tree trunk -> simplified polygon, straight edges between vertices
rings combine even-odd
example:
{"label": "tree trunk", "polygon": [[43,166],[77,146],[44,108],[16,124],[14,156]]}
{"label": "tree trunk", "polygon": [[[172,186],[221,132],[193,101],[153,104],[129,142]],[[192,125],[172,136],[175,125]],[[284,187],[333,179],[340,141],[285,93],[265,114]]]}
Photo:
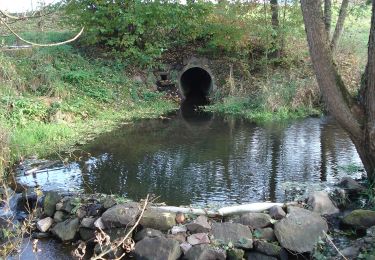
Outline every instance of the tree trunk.
{"label": "tree trunk", "polygon": [[335,117],[337,121],[349,134],[363,163],[370,180],[374,180],[375,174],[375,73],[375,0],[372,0],[373,8],[369,43],[368,56],[368,63],[366,69],[362,91],[361,103],[364,114],[363,118],[357,118],[352,111],[355,106],[333,61],[333,57],[332,52],[326,31],[321,8],[321,0],[301,0],[301,5],[310,52],[311,58],[319,86],[326,104],[330,113]]}
{"label": "tree trunk", "polygon": [[279,58],[280,56],[280,45],[279,38],[280,40],[279,31],[279,9],[278,0],[270,0],[271,11],[272,15],[271,21],[274,32],[273,37],[273,49],[269,56],[272,58]]}
{"label": "tree trunk", "polygon": [[349,3],[349,0],[343,0],[340,8],[339,15],[336,25],[334,33],[332,38],[331,47],[333,51],[334,52],[336,48],[340,37],[342,33],[344,28],[344,24],[347,14],[348,7]]}
{"label": "tree trunk", "polygon": [[327,33],[327,34],[329,38],[331,28],[332,18],[332,0],[324,0],[324,19],[325,29]]}

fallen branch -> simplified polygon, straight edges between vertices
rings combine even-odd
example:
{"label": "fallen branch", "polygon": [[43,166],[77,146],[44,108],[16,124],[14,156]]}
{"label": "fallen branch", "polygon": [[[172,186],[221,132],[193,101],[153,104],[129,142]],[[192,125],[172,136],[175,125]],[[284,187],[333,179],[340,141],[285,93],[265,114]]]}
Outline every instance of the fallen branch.
{"label": "fallen branch", "polygon": [[[274,206],[284,206],[284,203],[277,203],[265,202],[263,203],[254,203],[232,206],[224,207],[217,210],[210,210],[193,208],[183,207],[165,206],[161,206],[157,207],[157,206],[151,207],[154,209],[175,213],[180,212],[185,214],[204,215],[212,217],[217,216],[226,216],[236,214],[250,213],[261,212],[269,209]],[[290,205],[292,204],[287,204]]]}
{"label": "fallen branch", "polygon": [[143,216],[143,215],[148,204],[149,197],[149,193],[144,201],[144,204],[140,214],[137,220],[133,226],[128,232],[125,236],[115,247],[111,247],[103,252],[97,256],[92,257],[91,260],[95,260],[104,259],[104,256],[112,251],[116,248],[120,246],[125,243],[125,242],[130,236],[134,230],[138,225]]}
{"label": "fallen branch", "polygon": [[74,41],[80,37],[84,30],[84,27],[82,27],[82,28],[78,34],[74,37],[68,40],[62,42],[46,44],[41,44],[32,42],[24,39],[19,35],[12,29],[10,27],[3,18],[0,17],[0,21],[4,24],[9,31],[20,40],[24,42],[34,46],[45,47],[49,47],[63,45]]}

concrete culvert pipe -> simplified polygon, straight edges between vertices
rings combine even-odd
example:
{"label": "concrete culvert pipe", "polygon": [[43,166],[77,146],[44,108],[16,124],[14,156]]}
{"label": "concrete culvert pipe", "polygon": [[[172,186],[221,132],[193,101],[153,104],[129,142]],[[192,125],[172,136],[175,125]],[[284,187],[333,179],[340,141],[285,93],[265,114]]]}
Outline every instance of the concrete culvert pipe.
{"label": "concrete culvert pipe", "polygon": [[198,66],[188,66],[181,72],[179,80],[179,87],[182,94],[185,98],[202,97],[207,97],[210,93],[213,88],[214,83],[213,82],[213,78],[208,70],[202,67]]}

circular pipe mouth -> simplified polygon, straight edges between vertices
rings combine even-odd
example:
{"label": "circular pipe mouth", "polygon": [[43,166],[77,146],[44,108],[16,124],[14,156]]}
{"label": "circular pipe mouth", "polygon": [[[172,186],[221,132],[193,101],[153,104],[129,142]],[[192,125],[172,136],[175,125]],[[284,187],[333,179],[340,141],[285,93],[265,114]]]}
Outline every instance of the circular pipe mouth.
{"label": "circular pipe mouth", "polygon": [[188,98],[195,97],[207,97],[212,89],[213,85],[213,80],[211,75],[208,71],[201,67],[190,67],[183,72],[180,77],[179,83],[181,91],[184,97]]}

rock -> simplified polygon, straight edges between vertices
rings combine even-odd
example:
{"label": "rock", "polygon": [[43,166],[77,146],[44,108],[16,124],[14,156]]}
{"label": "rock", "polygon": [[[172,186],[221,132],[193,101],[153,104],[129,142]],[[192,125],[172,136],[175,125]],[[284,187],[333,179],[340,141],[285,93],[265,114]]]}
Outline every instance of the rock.
{"label": "rock", "polygon": [[86,207],[87,216],[91,216],[95,217],[100,216],[103,209],[102,205],[97,203],[90,203],[92,204],[88,204]]}
{"label": "rock", "polygon": [[272,207],[269,210],[269,214],[273,219],[278,220],[279,220],[285,217],[286,215],[285,211],[282,208],[282,207],[276,205]]}
{"label": "rock", "polygon": [[179,212],[177,214],[176,212],[176,216],[175,220],[177,224],[181,224],[185,222],[185,215],[183,213]]}
{"label": "rock", "polygon": [[312,211],[317,213],[321,215],[330,215],[335,214],[339,212],[338,208],[333,204],[327,192],[322,191],[318,191],[316,192],[315,192],[311,195],[310,196],[308,200],[308,204],[312,209]]}
{"label": "rock", "polygon": [[95,224],[94,226],[95,220],[95,219],[91,217],[85,217],[87,218],[83,218],[81,221],[81,227],[95,229]]}
{"label": "rock", "polygon": [[230,260],[242,260],[244,258],[244,254],[245,254],[244,250],[235,248],[231,248],[233,249],[227,250],[227,258],[225,259]]}
{"label": "rock", "polygon": [[154,238],[146,238],[136,243],[134,253],[136,259],[148,260],[174,260],[179,259],[182,253],[180,246],[178,242],[174,240],[161,237],[156,237]]}
{"label": "rock", "polygon": [[357,229],[366,229],[370,227],[375,225],[375,211],[359,209],[353,211],[344,217],[342,221],[345,225],[348,225]]}
{"label": "rock", "polygon": [[192,233],[205,233],[210,231],[211,230],[211,226],[208,222],[208,220],[206,216],[199,216],[192,222],[187,224],[186,226],[188,230]]}
{"label": "rock", "polygon": [[213,236],[212,240],[220,243],[226,245],[230,242],[235,246],[239,248],[249,249],[253,247],[252,234],[249,227],[243,225],[238,223],[231,223],[226,222],[222,223],[213,223],[212,226],[211,235]]}
{"label": "rock", "polygon": [[197,246],[193,246],[190,250],[188,250],[184,257],[184,259],[189,260],[224,260],[226,259],[226,255],[225,251],[213,248],[208,245],[195,245]]}
{"label": "rock", "polygon": [[114,206],[110,208],[104,212],[101,218],[103,223],[106,228],[121,227],[131,226],[135,224],[137,217],[140,212],[138,203],[134,203],[130,202],[130,203],[121,204]]}
{"label": "rock", "polygon": [[105,245],[101,246],[97,243],[94,248],[94,251],[96,255],[98,255],[105,251],[109,250],[109,254],[108,252],[103,258],[104,259],[119,259],[124,253],[124,251],[120,245],[120,247],[116,247],[113,251],[113,249],[111,249],[111,245]]}
{"label": "rock", "polygon": [[42,219],[36,222],[38,223],[36,224],[39,231],[40,230],[42,232],[47,232],[52,225],[53,223],[53,219],[51,217],[47,217],[47,218]]}
{"label": "rock", "polygon": [[147,237],[151,238],[158,237],[164,237],[164,235],[161,231],[149,228],[145,228],[135,234],[134,239],[137,242]]}
{"label": "rock", "polygon": [[87,241],[92,240],[92,242],[95,238],[95,230],[90,228],[80,227],[79,230],[79,234],[82,240]]}
{"label": "rock", "polygon": [[352,259],[356,259],[359,254],[359,248],[351,246],[350,246],[346,248],[342,250],[341,249],[341,253],[346,257]]}
{"label": "rock", "polygon": [[51,217],[54,215],[56,208],[56,204],[61,200],[61,196],[56,192],[52,191],[48,191],[45,196],[43,204],[44,212],[46,216]]}
{"label": "rock", "polygon": [[325,220],[321,216],[316,213],[297,207],[288,207],[288,214],[286,217],[275,224],[274,232],[281,246],[287,249],[298,253],[311,252],[318,241],[320,237],[324,236],[323,232],[327,232],[328,226]]}
{"label": "rock", "polygon": [[174,235],[178,233],[186,233],[187,231],[187,230],[186,226],[173,226],[171,230],[171,234]]}
{"label": "rock", "polygon": [[55,222],[58,223],[63,221],[69,218],[69,214],[65,212],[61,211],[56,211],[53,217]]}
{"label": "rock", "polygon": [[73,209],[73,205],[71,203],[72,199],[67,197],[65,197],[62,202],[62,206],[60,210],[70,214],[71,213]]}
{"label": "rock", "polygon": [[47,232],[35,232],[33,233],[32,233],[31,237],[34,239],[43,239],[51,237],[49,236],[51,235]]}
{"label": "rock", "polygon": [[173,235],[174,234],[169,234],[168,233],[167,238],[175,240],[179,242],[179,243],[183,243],[187,241],[186,240],[187,234],[182,232],[178,233]]}
{"label": "rock", "polygon": [[342,188],[346,190],[350,193],[357,193],[361,192],[365,190],[365,188],[352,178],[350,177],[343,177],[338,185]]}
{"label": "rock", "polygon": [[263,228],[271,225],[271,219],[270,215],[263,213],[249,213],[241,215],[240,219],[240,223],[244,225],[249,226],[254,229],[259,228]]}
{"label": "rock", "polygon": [[56,211],[61,211],[61,210],[63,207],[63,203],[62,202],[58,202],[57,204],[56,202]]}
{"label": "rock", "polygon": [[99,217],[96,221],[95,219],[94,225],[96,228],[104,230],[105,228],[104,224],[103,223],[101,216],[100,219]]}
{"label": "rock", "polygon": [[103,204],[103,208],[107,210],[108,209],[116,205],[117,203],[115,199],[116,198],[111,197],[113,196],[108,196],[104,199]]}
{"label": "rock", "polygon": [[57,223],[51,230],[52,233],[57,236],[60,240],[65,241],[69,241],[73,240],[76,236],[79,226],[79,222],[78,218],[74,218],[74,219],[65,220],[64,222]]}
{"label": "rock", "polygon": [[262,239],[268,241],[275,241],[276,239],[274,232],[275,231],[271,228],[264,228],[260,229],[256,229],[253,234],[254,238],[258,239]]}
{"label": "rock", "polygon": [[275,244],[266,242],[264,241],[256,241],[255,243],[254,241],[254,246],[256,250],[256,251],[269,256],[273,256],[283,260],[284,259],[288,259],[288,255],[285,249]]}
{"label": "rock", "polygon": [[186,242],[184,242],[180,244],[180,247],[184,255],[185,253],[186,255],[187,251],[189,251],[192,247],[192,245]]}
{"label": "rock", "polygon": [[81,207],[79,208],[78,208],[76,212],[76,216],[80,219],[83,219],[87,214],[86,210],[84,209],[86,208]]}
{"label": "rock", "polygon": [[130,227],[128,228],[113,228],[106,230],[105,229],[105,233],[109,236],[111,241],[114,241],[118,239],[121,239],[126,236]]}
{"label": "rock", "polygon": [[153,209],[147,209],[144,214],[140,222],[140,224],[144,227],[152,228],[157,229],[162,231],[166,231],[170,229],[176,224],[175,221],[176,214],[168,212],[164,212],[159,210]]}
{"label": "rock", "polygon": [[210,239],[209,239],[207,234],[205,233],[196,233],[187,237],[187,242],[192,245],[204,244],[208,244],[210,243]]}
{"label": "rock", "polygon": [[277,260],[277,258],[275,257],[269,256],[256,252],[249,252],[247,255],[247,259],[250,260]]}

